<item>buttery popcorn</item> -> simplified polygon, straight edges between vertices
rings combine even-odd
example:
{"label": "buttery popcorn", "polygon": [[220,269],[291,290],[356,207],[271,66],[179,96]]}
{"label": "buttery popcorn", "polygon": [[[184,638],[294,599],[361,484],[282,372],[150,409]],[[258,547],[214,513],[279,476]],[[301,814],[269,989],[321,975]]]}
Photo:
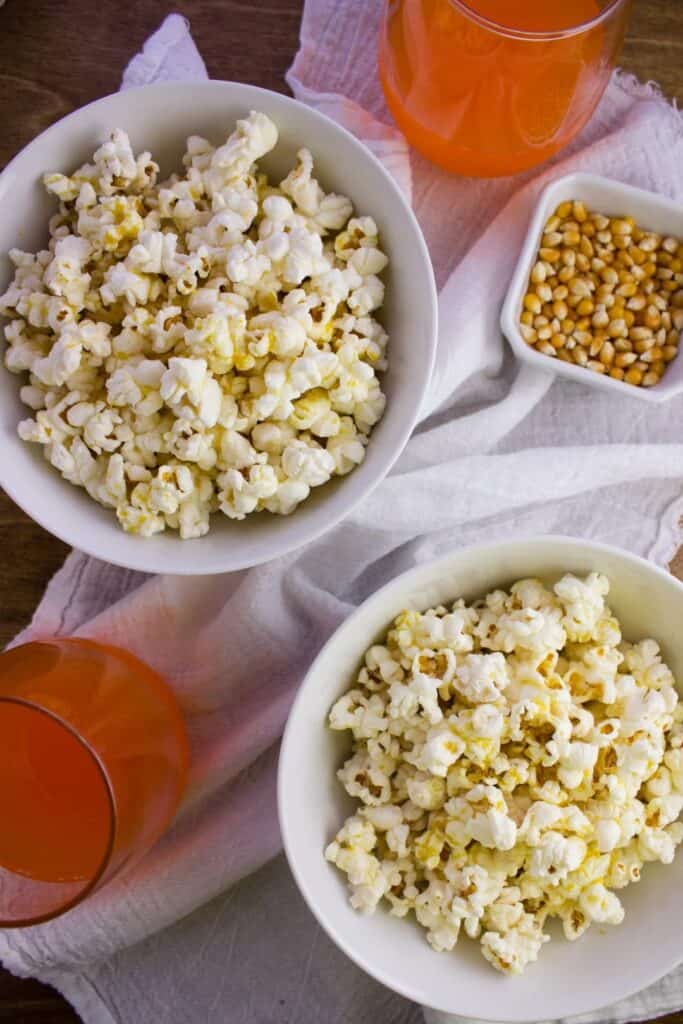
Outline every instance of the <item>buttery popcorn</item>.
{"label": "buttery popcorn", "polygon": [[73,175],[46,174],[43,183],[61,202],[50,224],[50,247],[35,254],[11,250],[16,276],[0,301],[0,314],[7,316],[5,364],[10,371],[29,375],[19,395],[34,415],[18,424],[21,439],[42,445],[46,459],[69,481],[114,510],[123,529],[146,537],[171,527],[186,539],[206,534],[212,511],[239,520],[259,510],[288,516],[318,486],[352,471],[364,458],[369,434],[384,412],[385,400],[377,374],[386,369],[387,334],[374,317],[385,299],[380,275],[389,261],[379,247],[377,226],[371,217],[354,217],[350,199],[323,191],[313,175],[313,156],[302,148],[295,166],[279,184],[271,184],[257,162],[277,145],[277,128],[267,116],[253,111],[218,149],[198,136],[188,138],[183,172],[157,184],[158,168],[148,151],[136,157],[125,133],[117,130]]}
{"label": "buttery popcorn", "polygon": [[670,863],[683,836],[683,713],[673,677],[653,639],[628,644],[606,602],[610,581],[595,572],[583,579],[567,574],[550,589],[537,579],[526,579],[470,605],[459,599],[452,607],[400,613],[383,644],[370,647],[354,687],[334,704],[329,716],[330,728],[352,732],[352,753],[337,776],[358,807],[325,850],[325,857],[347,875],[353,908],[371,914],[383,898],[397,917],[413,912],[435,951],[452,951],[461,932],[479,941],[483,955],[499,972],[521,974],[549,939],[544,926],[551,917],[560,919],[567,939],[578,939],[592,924],[620,924],[625,913],[616,891],[639,879],[644,862]]}

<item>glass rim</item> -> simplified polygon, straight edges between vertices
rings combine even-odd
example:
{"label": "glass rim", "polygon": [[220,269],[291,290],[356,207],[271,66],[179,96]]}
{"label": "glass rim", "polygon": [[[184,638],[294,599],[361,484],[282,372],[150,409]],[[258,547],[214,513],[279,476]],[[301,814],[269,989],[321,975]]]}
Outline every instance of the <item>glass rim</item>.
{"label": "glass rim", "polygon": [[609,18],[612,13],[619,8],[628,4],[629,0],[610,0],[605,8],[597,15],[574,26],[562,29],[543,31],[531,31],[518,29],[502,24],[479,13],[470,6],[471,0],[450,0],[448,1],[464,15],[484,28],[498,35],[525,41],[536,42],[553,41],[570,37],[590,31]]}
{"label": "glass rim", "polygon": [[[104,783],[109,809],[109,833],[102,858],[96,870],[80,891],[53,910],[46,913],[17,920],[6,920],[0,915],[0,928],[19,928],[28,927],[50,921],[72,909],[90,895],[101,881],[112,861],[118,823],[115,794],[111,780],[102,759],[86,739],[84,739],[72,725],[57,714],[32,700],[8,695],[0,695],[0,705],[7,704],[17,705],[47,717],[60,727],[66,730],[87,753]],[[0,863],[0,869],[16,874],[5,868]]]}

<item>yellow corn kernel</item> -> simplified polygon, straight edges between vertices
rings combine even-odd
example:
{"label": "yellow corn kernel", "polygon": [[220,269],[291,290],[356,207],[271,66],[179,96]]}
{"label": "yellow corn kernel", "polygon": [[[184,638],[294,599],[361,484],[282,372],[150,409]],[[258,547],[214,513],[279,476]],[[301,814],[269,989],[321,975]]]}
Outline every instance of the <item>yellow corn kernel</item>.
{"label": "yellow corn kernel", "polygon": [[648,253],[653,253],[658,249],[661,244],[661,237],[653,233],[648,233],[639,241],[639,246],[642,251]]}
{"label": "yellow corn kernel", "polygon": [[643,320],[644,325],[654,330],[660,327],[661,319],[660,312],[654,304],[650,304],[647,308],[644,315]]}
{"label": "yellow corn kernel", "polygon": [[576,221],[581,224],[587,221],[588,217],[588,212],[583,202],[579,200],[573,202],[572,207],[572,213]]}
{"label": "yellow corn kernel", "polygon": [[615,358],[615,350],[614,345],[608,341],[603,343],[602,347],[599,353],[599,360],[606,366],[611,366]]}
{"label": "yellow corn kernel", "polygon": [[550,248],[556,248],[562,241],[562,235],[558,230],[544,234],[542,242],[543,247]]}
{"label": "yellow corn kernel", "polygon": [[611,225],[612,232],[617,235],[631,235],[635,226],[634,220],[630,217],[624,217],[626,218],[612,220]]}
{"label": "yellow corn kernel", "polygon": [[627,337],[628,333],[628,328],[624,319],[618,318],[617,319],[611,320],[607,328],[608,333],[611,338]]}
{"label": "yellow corn kernel", "polygon": [[547,274],[544,261],[538,261],[534,266],[531,273],[531,281],[536,284],[544,282],[547,276]]}
{"label": "yellow corn kernel", "polygon": [[607,327],[610,321],[610,318],[604,305],[598,305],[594,314],[593,313],[592,322],[593,326],[597,328],[603,328]]}

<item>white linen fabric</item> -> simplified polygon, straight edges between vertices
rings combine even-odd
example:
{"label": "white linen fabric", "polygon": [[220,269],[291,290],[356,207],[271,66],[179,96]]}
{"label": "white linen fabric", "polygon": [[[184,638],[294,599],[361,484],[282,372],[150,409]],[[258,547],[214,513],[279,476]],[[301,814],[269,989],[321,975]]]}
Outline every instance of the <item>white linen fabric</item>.
{"label": "white linen fabric", "polygon": [[[421,423],[391,475],[354,514],[327,536],[298,552],[250,571],[212,578],[143,577],[74,553],[50,584],[25,638],[76,632],[126,646],[158,669],[175,689],[187,718],[194,753],[189,791],[175,825],[138,867],[59,920],[30,929],[0,932],[0,958],[11,971],[52,983],[69,998],[87,1024],[216,1024],[419,1024],[422,1011],[366,977],[332,946],[302,903],[281,857],[275,806],[277,744],[291,700],[312,656],[354,605],[399,572],[454,547],[495,538],[559,532],[613,542],[665,565],[677,547],[683,476],[683,448],[678,429],[683,397],[658,408],[565,382],[516,363],[497,329],[498,309],[536,197],[548,178],[578,167],[683,199],[683,121],[655,90],[617,73],[593,119],[572,148],[538,175],[484,182],[449,177],[414,154],[389,122],[375,75],[375,46],[380,0],[306,0],[299,53],[288,78],[295,95],[342,122],[370,145],[409,194],[428,241],[441,291],[438,365]],[[170,16],[126,70],[122,87],[171,78],[205,77],[206,71],[182,17]],[[634,1021],[678,1009],[683,1002],[683,970],[636,997],[581,1021]]]}

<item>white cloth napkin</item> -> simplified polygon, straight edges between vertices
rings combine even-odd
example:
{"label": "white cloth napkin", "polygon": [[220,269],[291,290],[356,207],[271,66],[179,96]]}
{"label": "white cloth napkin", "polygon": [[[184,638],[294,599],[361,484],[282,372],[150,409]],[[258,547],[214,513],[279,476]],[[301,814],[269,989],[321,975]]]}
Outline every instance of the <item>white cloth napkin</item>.
{"label": "white cloth napkin", "polygon": [[[419,1024],[421,1011],[369,979],[332,946],[302,904],[281,857],[264,866],[279,850],[274,787],[278,740],[291,699],[314,653],[353,606],[392,576],[447,549],[484,539],[556,531],[612,542],[666,564],[677,545],[683,474],[683,448],[678,433],[683,397],[659,408],[563,382],[515,363],[497,328],[498,310],[534,200],[547,178],[579,166],[683,199],[683,123],[654,89],[617,74],[589,126],[564,158],[538,177],[479,182],[449,177],[415,156],[388,122],[375,74],[375,38],[380,0],[307,0],[300,49],[288,80],[298,97],[344,122],[373,148],[411,196],[428,241],[441,288],[441,331],[437,370],[423,420],[391,476],[334,532],[295,554],[247,572],[212,578],[143,577],[74,553],[52,581],[25,637],[78,632],[126,646],[155,666],[175,688],[187,718],[194,753],[189,792],[175,826],[138,867],[62,918],[32,929],[0,932],[0,958],[10,970],[52,983],[70,999],[87,1024],[218,1024]],[[171,15],[128,68],[122,87],[165,78],[205,77],[205,68],[182,18]],[[584,1020],[633,1021],[677,1009],[683,1002],[683,973],[678,971],[642,995]]]}

